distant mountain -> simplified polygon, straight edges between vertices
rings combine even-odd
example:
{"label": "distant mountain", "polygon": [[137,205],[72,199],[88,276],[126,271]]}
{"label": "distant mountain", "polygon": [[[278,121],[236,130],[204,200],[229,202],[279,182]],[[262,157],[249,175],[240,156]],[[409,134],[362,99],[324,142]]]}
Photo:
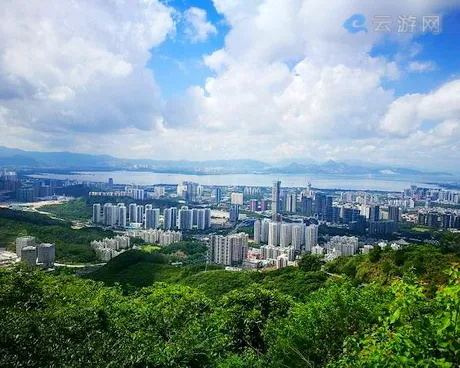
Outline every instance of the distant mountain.
{"label": "distant mountain", "polygon": [[322,164],[303,165],[301,164],[293,163],[287,166],[279,168],[272,168],[267,171],[272,173],[289,174],[323,174],[346,175],[373,175],[378,176],[401,175],[426,175],[441,176],[439,175],[449,176],[453,174],[442,172],[425,172],[412,169],[390,167],[380,168],[372,168],[368,166],[351,165],[330,160]]}
{"label": "distant mountain", "polygon": [[308,160],[297,159],[291,160],[285,160],[270,164],[261,161],[240,159],[236,160],[215,160],[199,161],[177,160],[121,159],[106,155],[95,155],[66,152],[34,152],[0,146],[0,167],[6,167],[18,169],[93,170],[143,170],[168,173],[203,174],[255,173],[266,174],[322,174],[345,175],[362,175],[385,176],[419,175],[446,176],[451,174],[440,172],[424,172],[412,169],[363,164],[349,164],[330,160],[321,164]]}

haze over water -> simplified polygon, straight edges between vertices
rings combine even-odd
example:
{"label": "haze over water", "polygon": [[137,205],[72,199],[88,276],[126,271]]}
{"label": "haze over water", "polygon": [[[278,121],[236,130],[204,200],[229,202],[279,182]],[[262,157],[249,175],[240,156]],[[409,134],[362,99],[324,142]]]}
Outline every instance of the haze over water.
{"label": "haze over water", "polygon": [[274,180],[282,180],[282,187],[306,187],[309,180],[314,188],[330,189],[370,190],[389,191],[400,191],[414,185],[422,187],[438,187],[425,182],[452,182],[454,177],[411,177],[407,176],[389,177],[371,177],[355,175],[344,176],[309,174],[236,174],[214,175],[201,175],[122,171],[113,171],[111,172],[78,172],[66,174],[55,174],[45,173],[30,176],[35,178],[64,179],[93,182],[106,182],[113,177],[115,184],[153,185],[158,184],[178,184],[184,181],[194,181],[204,185],[237,186],[271,186]]}

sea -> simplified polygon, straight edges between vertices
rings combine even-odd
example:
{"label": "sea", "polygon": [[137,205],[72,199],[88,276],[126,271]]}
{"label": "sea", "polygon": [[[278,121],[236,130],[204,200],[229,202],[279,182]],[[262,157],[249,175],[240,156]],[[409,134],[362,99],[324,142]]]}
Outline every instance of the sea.
{"label": "sea", "polygon": [[313,188],[326,189],[359,190],[398,192],[408,188],[412,185],[428,188],[439,188],[439,183],[450,183],[459,182],[460,178],[451,176],[403,176],[399,175],[381,176],[341,175],[309,174],[230,174],[202,175],[132,171],[90,171],[74,172],[67,174],[43,173],[31,175],[29,177],[47,179],[72,180],[90,182],[107,182],[109,178],[113,178],[115,184],[136,185],[149,185],[168,184],[175,185],[185,181],[192,181],[204,185],[231,186],[253,186],[270,187],[275,180],[281,180],[281,187],[306,187],[309,181]]}

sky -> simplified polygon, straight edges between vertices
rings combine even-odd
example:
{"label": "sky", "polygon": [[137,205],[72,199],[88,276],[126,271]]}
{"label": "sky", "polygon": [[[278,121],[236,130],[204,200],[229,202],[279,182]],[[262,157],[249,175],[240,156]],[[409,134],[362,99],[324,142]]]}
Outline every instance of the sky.
{"label": "sky", "polygon": [[269,162],[291,159],[307,163],[331,160],[456,171],[460,169],[460,0],[390,0],[375,2],[364,0],[283,0],[49,0],[41,1],[3,0],[0,9],[0,145],[28,150],[109,154],[121,158],[182,159],[197,160],[220,159],[257,159]]}

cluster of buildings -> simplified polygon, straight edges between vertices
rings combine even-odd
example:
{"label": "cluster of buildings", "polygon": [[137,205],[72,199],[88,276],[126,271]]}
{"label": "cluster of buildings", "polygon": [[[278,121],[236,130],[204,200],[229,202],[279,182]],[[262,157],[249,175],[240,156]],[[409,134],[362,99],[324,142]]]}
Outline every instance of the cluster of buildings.
{"label": "cluster of buildings", "polygon": [[240,265],[247,257],[249,236],[245,233],[240,233],[226,236],[220,235],[214,235],[210,237],[209,244],[209,258],[212,262],[228,266]]}
{"label": "cluster of buildings", "polygon": [[29,267],[33,268],[37,266],[46,269],[53,268],[55,261],[55,255],[56,249],[55,244],[51,244],[47,243],[36,244],[36,238],[29,236],[22,237],[18,237],[16,240],[16,255]]}
{"label": "cluster of buildings", "polygon": [[308,226],[303,223],[284,223],[267,219],[257,220],[254,223],[254,244],[266,244],[270,246],[277,246],[286,247],[290,246],[295,250],[299,251],[303,250],[310,251],[312,247],[316,245],[318,241],[318,225],[313,224]]}
{"label": "cluster of buildings", "polygon": [[106,262],[117,256],[124,251],[130,248],[130,236],[117,236],[113,238],[106,238],[100,241],[95,240],[90,243],[91,247],[95,250],[97,257],[101,260]]}
{"label": "cluster of buildings", "polygon": [[211,208],[199,208],[189,209],[186,205],[180,208],[174,207],[164,209],[162,217],[160,214],[160,208],[155,208],[149,204],[144,206],[132,202],[127,208],[124,203],[119,203],[115,205],[111,203],[107,203],[103,205],[94,203],[92,219],[93,223],[115,228],[127,228],[128,226],[138,228],[142,227],[146,230],[153,229],[157,229],[161,227],[165,230],[179,229],[180,230],[191,230],[195,229],[204,230],[211,228]]}
{"label": "cluster of buildings", "polygon": [[180,231],[176,231],[157,229],[142,230],[136,229],[138,230],[128,230],[128,236],[140,238],[149,244],[158,244],[162,246],[165,246],[182,241],[182,234]]}

